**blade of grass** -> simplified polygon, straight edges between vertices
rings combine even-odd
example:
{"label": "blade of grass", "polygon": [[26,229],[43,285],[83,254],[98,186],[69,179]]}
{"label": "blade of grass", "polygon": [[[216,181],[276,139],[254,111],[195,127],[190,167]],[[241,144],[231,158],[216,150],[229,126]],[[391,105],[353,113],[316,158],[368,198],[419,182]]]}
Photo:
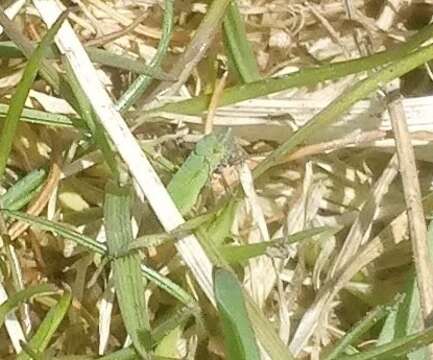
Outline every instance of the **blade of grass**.
{"label": "blade of grass", "polygon": [[[166,320],[157,325],[152,332],[152,338],[155,345],[170,331],[180,325],[185,323],[190,318],[192,313],[190,308],[184,307],[180,311],[176,311],[168,316]],[[128,348],[119,350],[110,354],[108,354],[97,359],[101,360],[107,360],[130,359],[137,359],[137,354],[133,347],[128,347]]]}
{"label": "blade of grass", "polygon": [[235,218],[236,212],[240,203],[238,199],[234,198],[226,204],[218,213],[214,220],[208,225],[204,224],[207,233],[212,234],[212,241],[218,246],[222,245],[226,239],[230,237],[231,233],[232,225]]}
{"label": "blade of grass", "polygon": [[231,272],[221,268],[215,268],[213,273],[215,298],[223,329],[225,348],[227,359],[246,360],[257,360],[261,359],[259,350],[253,329],[249,320],[243,297],[242,289],[237,279]]}
{"label": "blade of grass", "polygon": [[219,248],[219,250],[227,262],[232,263],[241,263],[255,257],[265,255],[268,249],[274,247],[288,246],[288,245],[310,239],[314,237],[319,241],[328,238],[340,230],[340,228],[333,228],[324,226],[303,231],[290,235],[286,238],[271,240],[271,241],[242,245],[224,245]]}
{"label": "blade of grass", "polygon": [[378,346],[370,350],[360,353],[354,355],[342,356],[337,359],[341,360],[382,360],[393,359],[405,355],[418,349],[427,346],[433,342],[433,328],[428,328],[428,329],[393,341],[384,345]]}
{"label": "blade of grass", "polygon": [[[72,298],[71,292],[66,291],[61,297],[55,306],[50,309],[39,326],[36,332],[28,343],[28,347],[34,351],[39,354],[44,351],[47,347],[53,336],[63,320],[70,306]],[[29,360],[32,358],[27,354],[23,352],[17,356],[17,360]]]}
{"label": "blade of grass", "polygon": [[211,219],[215,217],[216,213],[210,212],[190,219],[170,232],[166,232],[157,234],[144,235],[139,237],[131,242],[126,250],[127,251],[152,246],[158,246],[167,241],[176,241],[180,237],[182,237],[190,233],[195,229],[207,222]]}
{"label": "blade of grass", "polygon": [[[137,352],[145,359],[151,359],[150,351],[152,344],[149,321],[147,313],[147,308],[144,299],[146,285],[140,271],[140,258],[138,254],[134,253],[128,255],[113,259],[111,265],[113,270],[114,284],[122,318],[127,331]],[[105,225],[109,254],[115,256],[131,242],[133,238],[131,226],[130,205],[130,187],[125,187],[121,188],[113,182],[109,182],[106,187],[104,210]]]}
{"label": "blade of grass", "polygon": [[22,303],[26,301],[32,297],[56,293],[57,289],[53,285],[47,284],[40,285],[29,287],[16,293],[9,297],[7,301],[0,305],[0,327],[2,327],[4,323],[7,314],[15,309]]}
{"label": "blade of grass", "polygon": [[[18,46],[25,56],[29,59],[32,55],[34,51],[35,46],[16,29],[15,25],[5,14],[1,9],[0,11],[0,23],[3,27],[8,37]],[[40,70],[41,74],[50,85],[54,88],[57,93],[59,93],[62,86],[59,74],[46,62],[42,60]]]}
{"label": "blade of grass", "polygon": [[[20,120],[31,123],[52,126],[68,126],[66,127],[74,126],[80,128],[85,128],[85,125],[83,124],[81,119],[60,114],[52,114],[44,111],[29,109],[24,108],[21,115]],[[8,113],[9,109],[9,105],[5,104],[0,104],[0,117],[4,117]]]}
{"label": "blade of grass", "polygon": [[260,80],[261,78],[252,48],[248,40],[247,39],[244,22],[238,9],[237,1],[232,0],[228,7],[223,21],[224,37],[224,43],[230,63],[233,64],[235,70],[238,76],[244,83],[248,83]]}
{"label": "blade of grass", "polygon": [[[388,316],[382,328],[378,341],[379,345],[385,344],[393,340],[413,333],[420,330],[422,325],[419,318],[420,306],[419,293],[416,282],[415,275],[412,270],[409,274],[404,291],[405,297],[401,304],[392,312]],[[430,252],[430,257],[432,257],[433,237],[433,227],[431,222],[428,229],[428,240]],[[408,355],[410,359],[425,359],[426,353],[420,350],[416,352]]]}
{"label": "blade of grass", "polygon": [[[173,28],[174,6],[174,0],[165,0],[164,2],[165,6],[164,11],[162,35],[155,55],[150,64],[150,69],[155,69],[159,68],[168,50]],[[131,84],[127,90],[118,101],[116,105],[117,109],[121,112],[125,112],[146,90],[153,80],[153,77],[142,74]]]}
{"label": "blade of grass", "polygon": [[268,169],[278,164],[285,155],[294,150],[296,146],[312,135],[316,132],[338,120],[341,115],[351,106],[358,101],[368,96],[377,89],[390,81],[403,75],[433,58],[433,45],[429,45],[398,60],[379,71],[373,74],[364,80],[358,82],[342,94],[318,114],[313,117],[310,121],[276,149],[257,166],[253,172],[254,176],[258,177]]}
{"label": "blade of grass", "polygon": [[342,354],[347,347],[352,344],[356,341],[373,326],[386,316],[392,311],[398,307],[398,303],[401,302],[401,296],[397,299],[392,306],[386,305],[382,305],[377,307],[371,311],[348,332],[343,338],[339,340],[330,353],[323,358],[323,360],[332,360],[336,358]]}
{"label": "blade of grass", "polygon": [[18,210],[27,204],[31,199],[31,197],[37,189],[41,186],[43,182],[46,177],[46,171],[41,169],[37,169],[30,172],[22,178],[17,181],[14,185],[10,187],[4,195],[0,197],[0,202],[4,208],[7,208],[11,210]]}
{"label": "blade of grass", "polygon": [[[326,80],[334,80],[352,74],[369,70],[396,60],[408,54],[433,36],[433,24],[426,27],[410,38],[410,40],[392,49],[372,55],[367,57],[325,65],[314,68],[305,68],[280,78],[270,78],[247,84],[240,85],[225,89],[219,101],[218,106],[223,106],[233,104],[242,101],[256,98],[296,87],[315,85]],[[173,103],[169,103],[152,109],[145,113],[144,117],[163,112],[175,113],[187,115],[201,115],[208,107],[211,95],[202,95],[190,99]]]}
{"label": "blade of grass", "polygon": [[82,119],[85,121],[93,136],[93,140],[102,153],[105,161],[112,173],[115,179],[119,179],[119,166],[117,159],[116,153],[114,152],[104,129],[96,118],[96,116],[89,102],[77,80],[68,62],[65,62],[66,75],[77,102],[80,109],[79,113]]}
{"label": "blade of grass", "polygon": [[[86,50],[89,56],[92,61],[101,65],[115,68],[149,76],[159,80],[174,81],[175,79],[167,74],[157,67],[153,68],[145,63],[143,60],[126,55],[121,55],[113,53],[107,50],[93,47],[85,47]],[[23,52],[11,41],[0,41],[0,58],[6,59],[11,58],[20,58],[24,56]],[[49,47],[46,57],[49,59],[57,59],[58,57],[53,49]]]}
{"label": "blade of grass", "polygon": [[12,96],[8,113],[7,113],[0,138],[0,179],[2,179],[10,152],[12,148],[12,144],[21,114],[30,89],[38,72],[46,50],[54,41],[54,37],[63,22],[67,16],[69,12],[64,12],[46,34],[36,49],[26,65],[22,78],[17,86],[16,93]]}
{"label": "blade of grass", "polygon": [[23,212],[16,211],[12,211],[8,209],[2,209],[1,211],[6,215],[18,220],[37,226],[43,230],[49,231],[62,236],[86,248],[91,251],[101,255],[106,255],[106,248],[104,244],[97,242],[91,238],[68,228],[63,225],[43,218],[30,215]]}
{"label": "blade of grass", "polygon": [[22,351],[23,352],[26,354],[29,359],[36,360],[45,360],[43,355],[34,351],[25,343],[21,341]]}

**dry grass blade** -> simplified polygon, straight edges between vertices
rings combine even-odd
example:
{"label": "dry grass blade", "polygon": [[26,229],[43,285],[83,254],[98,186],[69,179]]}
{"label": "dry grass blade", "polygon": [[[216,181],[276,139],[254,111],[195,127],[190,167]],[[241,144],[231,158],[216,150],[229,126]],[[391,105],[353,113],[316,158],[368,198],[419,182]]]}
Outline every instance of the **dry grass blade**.
{"label": "dry grass blade", "polygon": [[[399,94],[399,90],[394,90],[390,95],[389,110],[395,138],[401,176],[402,176],[403,190],[407,207],[410,233],[419,290],[423,315],[424,326],[430,326],[432,322],[433,308],[433,266],[429,252],[429,248],[427,238],[427,229],[425,221],[425,217],[421,199],[421,193],[415,160],[415,156],[408,130],[405,114]],[[431,356],[433,356],[433,347],[430,347]]]}
{"label": "dry grass blade", "polygon": [[[397,174],[397,158],[395,155],[389,162],[387,167],[371,192],[356,220],[351,228],[341,251],[332,266],[333,270],[326,284],[317,295],[314,303],[307,311],[304,315],[292,339],[290,346],[291,351],[295,354],[299,354],[302,349],[320,323],[320,321],[329,309],[330,303],[335,294],[350,280],[346,268],[356,268],[357,271],[363,267],[357,267],[358,264],[367,260],[360,255],[366,253],[358,250],[361,244],[365,243],[370,235],[371,227],[380,202],[390,183],[394,179]],[[371,259],[372,251],[367,258]],[[349,274],[353,276],[354,272]]]}
{"label": "dry grass blade", "polygon": [[372,227],[377,216],[380,204],[389,187],[397,175],[397,156],[394,156],[389,162],[387,167],[378,180],[368,198],[364,204],[356,220],[352,226],[344,242],[343,246],[333,264],[330,271],[329,278],[334,277],[344,264],[356,254],[360,246],[366,243],[370,236]]}

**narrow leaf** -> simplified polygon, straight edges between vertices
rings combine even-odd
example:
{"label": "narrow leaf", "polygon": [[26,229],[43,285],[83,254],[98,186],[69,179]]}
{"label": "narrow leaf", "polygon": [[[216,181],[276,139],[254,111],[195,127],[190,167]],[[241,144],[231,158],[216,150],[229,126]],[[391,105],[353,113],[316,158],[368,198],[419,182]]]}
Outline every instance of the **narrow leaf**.
{"label": "narrow leaf", "polygon": [[393,359],[407,354],[415,350],[433,343],[433,328],[429,328],[425,330],[396,340],[391,342],[374,348],[368,351],[353,355],[339,357],[338,360],[354,360]]}
{"label": "narrow leaf", "polygon": [[15,183],[13,186],[12,185],[2,197],[1,195],[1,201],[2,207],[7,208],[11,210],[17,210],[21,208],[29,202],[35,190],[37,190],[42,183],[46,176],[46,170],[33,170]]}
{"label": "narrow leaf", "polygon": [[253,51],[246,35],[245,25],[238,8],[237,1],[232,0],[228,7],[223,21],[224,37],[224,42],[230,62],[233,66],[235,71],[244,83],[248,83],[260,80],[261,78]]}
{"label": "narrow leaf", "polygon": [[44,37],[30,58],[26,66],[21,80],[18,85],[15,93],[11,99],[10,105],[0,137],[0,179],[2,178],[11,149],[17,127],[29,92],[39,70],[40,65],[47,49],[54,42],[54,37],[68,14],[67,10],[59,17]]}
{"label": "narrow leaf", "polygon": [[333,228],[324,226],[326,227],[319,227],[299,232],[291,235],[284,239],[278,239],[270,241],[243,245],[222,245],[219,249],[227,262],[232,263],[241,263],[255,257],[265,255],[270,248],[276,248],[289,245],[298,242],[310,239],[316,236],[318,241],[328,238],[340,230],[340,228]]}
{"label": "narrow leaf", "polygon": [[39,296],[56,293],[57,289],[53,285],[47,284],[40,285],[29,287],[18,292],[9,297],[7,301],[0,305],[0,326],[1,328],[5,320],[6,315],[10,312],[17,308],[20,304],[26,301],[35,296]]}
{"label": "narrow leaf", "polygon": [[[51,308],[38,328],[35,334],[29,342],[28,347],[37,353],[40,353],[44,351],[48,345],[54,334],[63,320],[71,303],[72,296],[70,292],[67,290],[59,300],[56,305]],[[30,356],[24,353],[20,353],[17,358],[17,360],[29,360],[32,358]]]}

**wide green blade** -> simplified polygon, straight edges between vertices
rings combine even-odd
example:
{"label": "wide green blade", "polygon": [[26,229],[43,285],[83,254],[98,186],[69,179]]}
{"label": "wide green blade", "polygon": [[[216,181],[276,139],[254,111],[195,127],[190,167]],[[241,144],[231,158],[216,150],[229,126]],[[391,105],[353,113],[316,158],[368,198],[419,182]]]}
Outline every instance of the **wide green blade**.
{"label": "wide green blade", "polygon": [[141,274],[141,265],[139,255],[135,253],[116,258],[117,254],[125,248],[133,239],[131,226],[130,203],[131,188],[127,187],[121,187],[113,182],[109,182],[106,187],[106,192],[104,208],[105,226],[109,254],[113,256],[112,264],[114,283],[118,302],[125,327],[138,353],[145,359],[151,359],[150,350],[152,345],[149,322],[145,300],[145,281]]}
{"label": "wide green blade", "polygon": [[231,272],[221,268],[215,268],[213,273],[214,281],[214,289],[215,297],[223,329],[225,349],[228,360],[260,360],[260,354],[254,332],[251,325],[245,305],[241,287],[237,279]]}

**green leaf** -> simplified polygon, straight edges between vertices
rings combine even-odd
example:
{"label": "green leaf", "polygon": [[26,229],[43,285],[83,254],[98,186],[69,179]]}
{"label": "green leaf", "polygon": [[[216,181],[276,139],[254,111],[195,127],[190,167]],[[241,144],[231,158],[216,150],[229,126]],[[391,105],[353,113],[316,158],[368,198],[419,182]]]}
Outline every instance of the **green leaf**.
{"label": "green leaf", "polygon": [[[23,121],[35,124],[39,124],[51,126],[69,127],[74,126],[80,128],[85,129],[85,126],[80,119],[73,117],[69,117],[65,115],[59,114],[54,114],[39,110],[30,109],[24,108],[21,115],[20,120]],[[0,117],[2,118],[8,113],[10,106],[6,104],[0,104]]]}
{"label": "green leaf", "polygon": [[[162,35],[155,55],[150,64],[151,72],[159,68],[168,50],[173,29],[174,9],[174,0],[164,0],[164,14],[162,31]],[[151,83],[154,77],[143,74],[139,76],[122,96],[119,100],[116,105],[120,112],[124,112],[144,93]]]}
{"label": "green leaf", "polygon": [[[29,348],[38,353],[43,352],[47,347],[53,336],[63,320],[70,306],[72,297],[70,291],[65,291],[64,295],[60,298],[56,305],[51,308],[38,328],[36,332],[28,344]],[[20,353],[17,358],[17,360],[31,360],[31,357],[25,353]]]}
{"label": "green leaf", "polygon": [[219,250],[227,262],[232,263],[241,263],[250,259],[250,258],[265,255],[268,248],[286,246],[298,242],[310,239],[317,236],[318,240],[323,240],[330,237],[342,228],[334,228],[324,226],[302,231],[291,235],[284,239],[278,239],[270,241],[243,245],[224,245],[219,248]]}
{"label": "green leaf", "polygon": [[40,285],[29,287],[18,292],[9,297],[7,301],[0,305],[0,328],[4,324],[5,318],[7,314],[15,309],[22,303],[28,300],[32,297],[36,296],[40,296],[49,294],[53,294],[57,292],[57,289],[53,285],[47,284]]}
{"label": "green leaf", "polygon": [[349,108],[357,102],[365,98],[382,86],[423,64],[433,58],[433,45],[429,45],[424,47],[405,56],[371,75],[363,80],[359,81],[346,90],[337,98],[317,114],[305,125],[296,132],[269,155],[254,169],[253,174],[256,178],[265,172],[270,168],[279,164],[283,158],[292,151],[300,144],[317,133],[336,122]]}
{"label": "green leaf", "polygon": [[10,106],[3,127],[0,137],[0,180],[3,176],[12,146],[18,124],[29,92],[39,70],[40,65],[46,51],[53,42],[54,41],[54,37],[68,14],[68,12],[64,12],[56,21],[44,37],[30,58],[25,68],[22,78],[17,86],[16,91],[12,97],[10,102]]}
{"label": "green leaf", "polygon": [[79,113],[86,123],[92,134],[93,140],[101,151],[107,164],[115,178],[119,178],[118,164],[116,163],[117,155],[113,149],[106,133],[100,122],[97,119],[97,117],[90,103],[82,89],[75,75],[68,62],[65,62],[66,75],[73,93],[76,99],[79,109]]}
{"label": "green leaf", "polygon": [[22,220],[31,225],[35,225],[41,229],[55,233],[75,242],[80,245],[90,250],[102,255],[106,255],[106,249],[105,245],[97,242],[91,238],[75,231],[70,229],[63,225],[40,217],[30,215],[26,213],[17,211],[13,211],[6,209],[0,210],[6,215],[16,219]]}
{"label": "green leaf", "polygon": [[[136,252],[112,260],[112,264],[114,284],[122,318],[127,331],[137,352],[145,359],[151,359],[150,351],[152,344],[149,321],[148,317],[146,304],[144,299],[145,293],[145,281],[141,274],[140,265],[140,257]],[[133,240],[131,225],[130,206],[130,196],[131,192],[129,187],[120,187],[113,182],[109,182],[106,186],[106,191],[104,209],[105,227],[109,254],[115,257]]]}
{"label": "green leaf", "polygon": [[376,324],[388,314],[397,308],[397,303],[401,300],[400,296],[397,301],[391,306],[379,306],[370,312],[357,324],[341,339],[337,343],[333,348],[331,352],[323,359],[326,360],[332,360],[336,358],[343,353],[346,348],[353,344],[364,334],[373,326]]}
{"label": "green leaf", "polygon": [[239,202],[235,199],[231,199],[216,216],[214,221],[213,221],[207,226],[205,230],[208,234],[212,234],[212,240],[216,246],[220,246],[227,238],[231,236],[231,229]]}
{"label": "green leaf", "polygon": [[422,347],[429,345],[433,342],[433,328],[431,327],[423,331],[397,339],[389,343],[375,347],[372,349],[358,354],[338,357],[338,360],[383,360],[393,359],[407,354]]}
{"label": "green leaf", "polygon": [[[421,319],[419,315],[421,311],[419,295],[416,278],[414,271],[411,271],[408,275],[407,282],[403,292],[405,296],[400,305],[389,314],[383,326],[378,339],[378,345],[386,344],[396,339],[402,338],[406,336],[422,329]],[[428,354],[426,349],[420,349],[412,353],[408,354],[408,358],[412,360],[419,360],[428,359]],[[433,262],[433,255],[432,251],[433,243],[433,222],[430,222],[427,237],[430,253],[430,257]]]}
{"label": "green leaf", "polygon": [[31,200],[32,196],[37,189],[41,186],[46,176],[46,170],[33,170],[27,174],[8,189],[6,193],[0,198],[1,200],[2,207],[7,208],[11,210],[17,210],[21,208],[27,204]]}
{"label": "green leaf", "polygon": [[[218,106],[224,106],[286,90],[291,88],[314,85],[327,80],[332,80],[356,73],[370,70],[404,57],[433,36],[433,24],[430,24],[413,36],[405,43],[392,49],[372,55],[367,57],[324,65],[319,67],[305,68],[280,78],[269,78],[250,83],[232,87],[225,89],[218,102]],[[145,117],[150,116],[154,113],[165,112],[189,115],[200,115],[205,111],[207,111],[211,95],[202,95],[190,99],[173,103],[169,103],[153,109],[143,116]]]}
{"label": "green leaf", "polygon": [[234,70],[244,83],[248,83],[260,80],[261,79],[255,57],[250,44],[247,39],[244,22],[238,8],[237,1],[232,0],[228,7],[223,21],[224,37],[224,43],[227,53],[229,59],[229,63],[233,64]]}
{"label": "green leaf", "polygon": [[232,360],[260,360],[260,354],[255,335],[250,322],[245,305],[241,287],[235,276],[229,271],[219,268],[215,268],[213,273],[215,298],[223,329],[225,348],[227,359]]}

